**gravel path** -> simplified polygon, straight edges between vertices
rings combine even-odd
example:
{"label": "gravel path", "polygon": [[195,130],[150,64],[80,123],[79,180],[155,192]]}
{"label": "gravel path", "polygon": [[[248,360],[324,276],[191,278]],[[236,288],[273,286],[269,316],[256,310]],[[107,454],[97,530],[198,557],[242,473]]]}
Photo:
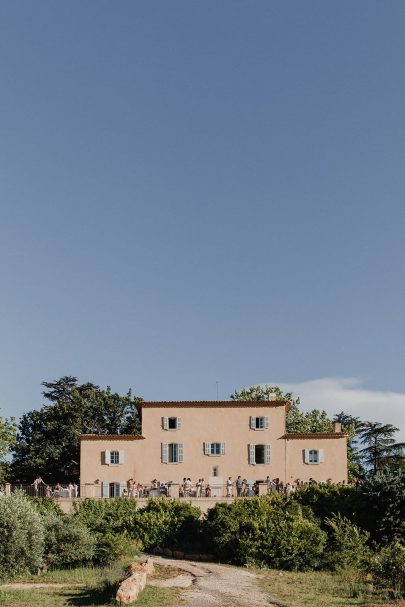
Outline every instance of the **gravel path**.
{"label": "gravel path", "polygon": [[177,560],[173,561],[154,557],[154,561],[159,565],[176,567],[186,573],[180,575],[176,575],[172,578],[155,582],[154,584],[165,587],[173,586],[185,588],[182,595],[185,607],[275,607],[274,603],[271,603],[269,598],[260,588],[258,581],[258,575],[239,568],[215,564],[208,564]]}

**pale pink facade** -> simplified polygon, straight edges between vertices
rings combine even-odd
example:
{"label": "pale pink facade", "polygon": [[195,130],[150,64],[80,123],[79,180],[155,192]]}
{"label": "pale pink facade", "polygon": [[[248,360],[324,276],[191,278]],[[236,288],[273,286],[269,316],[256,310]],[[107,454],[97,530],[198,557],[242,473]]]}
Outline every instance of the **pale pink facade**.
{"label": "pale pink facade", "polygon": [[230,475],[234,481],[238,475],[249,480],[261,481],[267,477],[278,478],[285,483],[293,482],[297,479],[340,482],[347,480],[346,435],[339,431],[327,434],[294,435],[285,433],[285,420],[288,404],[283,401],[231,401],[215,402],[146,402],[141,404],[142,436],[105,436],[85,435],[81,436],[81,475],[80,484],[99,487],[101,496],[104,488],[113,483],[122,488],[126,486],[126,481],[131,478],[144,485],[149,485],[153,479],[163,482],[181,483],[184,477],[190,477],[193,482],[203,477],[206,482],[225,481]]}

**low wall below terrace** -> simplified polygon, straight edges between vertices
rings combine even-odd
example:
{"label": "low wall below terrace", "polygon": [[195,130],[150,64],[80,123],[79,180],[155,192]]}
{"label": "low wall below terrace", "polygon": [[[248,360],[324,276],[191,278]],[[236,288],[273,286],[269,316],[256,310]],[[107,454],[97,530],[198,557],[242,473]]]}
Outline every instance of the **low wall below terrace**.
{"label": "low wall below terrace", "polygon": [[[203,513],[207,513],[207,511],[218,503],[232,503],[235,498],[231,497],[227,498],[210,497],[212,498],[180,498],[180,501],[189,503],[194,506],[199,507]],[[73,501],[81,501],[85,498],[78,498],[74,499],[70,498],[55,498],[56,503],[60,506],[62,510],[66,515],[73,511]],[[139,509],[142,509],[150,499],[142,498],[137,498],[135,500]],[[95,499],[103,499],[101,498],[92,498]]]}

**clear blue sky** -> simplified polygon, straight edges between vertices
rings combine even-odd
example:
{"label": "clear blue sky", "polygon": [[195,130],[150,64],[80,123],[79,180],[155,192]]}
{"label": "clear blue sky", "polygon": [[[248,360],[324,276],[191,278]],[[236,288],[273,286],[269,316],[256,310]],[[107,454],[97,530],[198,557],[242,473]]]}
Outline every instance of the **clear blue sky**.
{"label": "clear blue sky", "polygon": [[325,377],[360,377],[368,389],[405,391],[404,355],[405,151],[405,3],[401,1],[254,1],[58,2],[4,1],[0,6],[0,238],[1,306],[0,324],[1,414],[13,414],[41,405],[41,381],[69,374],[124,392],[129,387],[147,399],[215,399],[218,380],[220,398],[227,398],[232,389],[266,381],[299,382]]}

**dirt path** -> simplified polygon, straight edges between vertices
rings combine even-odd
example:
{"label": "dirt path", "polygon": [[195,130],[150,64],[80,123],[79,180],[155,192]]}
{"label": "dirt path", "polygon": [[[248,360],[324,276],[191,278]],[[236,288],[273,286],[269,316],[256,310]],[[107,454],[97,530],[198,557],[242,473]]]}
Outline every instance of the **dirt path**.
{"label": "dirt path", "polygon": [[174,567],[183,571],[182,575],[175,574],[173,578],[155,582],[155,585],[163,587],[175,586],[184,588],[182,596],[185,607],[275,607],[268,596],[261,590],[258,582],[259,576],[244,569],[215,564],[198,563],[178,560],[174,561],[154,557],[154,561],[158,564],[169,567]]}

